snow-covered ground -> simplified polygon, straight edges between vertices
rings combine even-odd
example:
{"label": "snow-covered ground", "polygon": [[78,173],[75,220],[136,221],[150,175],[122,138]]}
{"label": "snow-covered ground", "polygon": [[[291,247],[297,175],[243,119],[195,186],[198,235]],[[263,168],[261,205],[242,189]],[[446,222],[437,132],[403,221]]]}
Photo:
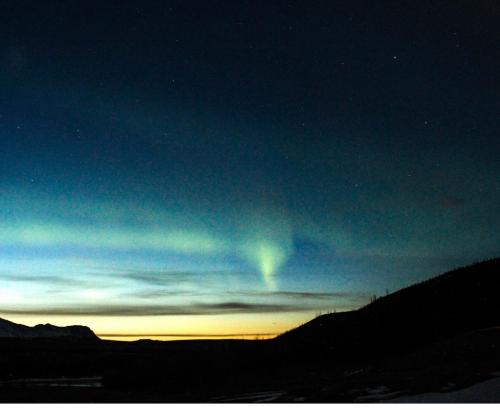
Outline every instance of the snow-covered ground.
{"label": "snow-covered ground", "polygon": [[500,377],[497,377],[461,390],[439,393],[427,393],[410,396],[403,396],[389,400],[385,400],[382,402],[391,403],[500,403]]}

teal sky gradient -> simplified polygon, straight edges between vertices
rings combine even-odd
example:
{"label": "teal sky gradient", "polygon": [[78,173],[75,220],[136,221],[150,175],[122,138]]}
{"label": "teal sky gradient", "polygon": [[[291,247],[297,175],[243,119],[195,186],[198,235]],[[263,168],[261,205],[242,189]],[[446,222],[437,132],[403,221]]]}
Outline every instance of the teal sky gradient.
{"label": "teal sky gradient", "polygon": [[[261,332],[268,332],[273,313],[289,326],[322,310],[349,310],[364,305],[374,293],[380,295],[464,264],[498,256],[500,249],[500,149],[498,109],[500,61],[497,43],[498,23],[484,4],[440,6],[431,2],[401,2],[389,9],[362,2],[329,2],[313,5],[308,2],[228,2],[212,8],[205,2],[125,2],[117,9],[96,2],[49,2],[26,4],[9,3],[0,17],[0,307],[1,317],[48,318],[99,317],[100,329],[112,328],[118,317],[165,318],[165,323],[202,323],[228,316],[252,323],[252,331],[259,331],[256,317],[268,318]],[[171,333],[172,329],[155,324],[151,332]]]}

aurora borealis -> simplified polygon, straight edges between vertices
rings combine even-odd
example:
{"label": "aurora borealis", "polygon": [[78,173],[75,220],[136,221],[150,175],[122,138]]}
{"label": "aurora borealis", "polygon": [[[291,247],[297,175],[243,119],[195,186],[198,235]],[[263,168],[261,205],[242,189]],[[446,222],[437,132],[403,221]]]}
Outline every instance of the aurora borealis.
{"label": "aurora borealis", "polygon": [[349,310],[365,304],[374,293],[380,295],[457,266],[498,255],[500,240],[500,180],[498,104],[499,91],[498,8],[487,2],[464,3],[396,2],[381,8],[371,2],[235,1],[94,2],[90,1],[2,1],[0,29],[0,317],[25,323],[86,324],[101,334],[273,334],[288,329],[324,310]]}

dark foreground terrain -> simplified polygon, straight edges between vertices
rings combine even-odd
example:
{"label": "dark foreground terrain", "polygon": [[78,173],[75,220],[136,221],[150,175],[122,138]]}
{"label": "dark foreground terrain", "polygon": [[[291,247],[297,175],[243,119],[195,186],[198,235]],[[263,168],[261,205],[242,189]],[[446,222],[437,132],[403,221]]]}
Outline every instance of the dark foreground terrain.
{"label": "dark foreground terrain", "polygon": [[[271,340],[257,341],[191,341],[169,342],[144,341],[132,342],[103,341],[96,338],[71,336],[30,338],[16,337],[0,338],[0,400],[4,402],[209,402],[364,402],[399,399],[404,402],[406,396],[432,392],[453,392],[500,375],[500,258],[450,272],[379,299],[356,311],[323,315],[300,327]],[[482,393],[478,388],[472,400],[500,402],[500,395]],[[436,400],[434,396],[424,396],[420,400]]]}

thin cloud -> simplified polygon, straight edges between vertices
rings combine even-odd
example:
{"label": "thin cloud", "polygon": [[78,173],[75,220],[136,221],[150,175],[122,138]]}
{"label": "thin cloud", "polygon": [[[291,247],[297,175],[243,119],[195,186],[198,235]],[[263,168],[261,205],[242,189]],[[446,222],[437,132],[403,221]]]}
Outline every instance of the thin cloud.
{"label": "thin cloud", "polygon": [[60,284],[71,285],[77,285],[82,283],[82,281],[77,279],[69,278],[65,277],[61,275],[30,275],[10,274],[0,273],[0,280],[3,280],[13,282],[19,282],[42,283]]}
{"label": "thin cloud", "polygon": [[163,286],[169,284],[177,284],[193,282],[202,278],[212,277],[220,275],[236,274],[239,275],[245,274],[243,272],[221,271],[204,271],[196,272],[192,271],[164,270],[149,270],[130,268],[114,268],[110,267],[102,274],[114,279],[123,279],[135,281],[145,285],[158,286]]}
{"label": "thin cloud", "polygon": [[302,299],[340,299],[364,299],[368,296],[362,293],[346,292],[307,292],[285,291],[241,291],[239,292],[227,292],[227,294],[230,294],[242,296],[269,297],[284,297]]}
{"label": "thin cloud", "polygon": [[146,316],[191,315],[209,315],[232,314],[257,313],[297,312],[310,310],[312,308],[298,305],[274,304],[261,304],[237,302],[228,302],[224,303],[203,303],[179,306],[180,305],[132,305],[128,304],[116,305],[103,304],[99,305],[83,306],[66,306],[46,308],[44,307],[36,308],[32,307],[28,308],[0,308],[0,314],[46,315],[47,316]]}

